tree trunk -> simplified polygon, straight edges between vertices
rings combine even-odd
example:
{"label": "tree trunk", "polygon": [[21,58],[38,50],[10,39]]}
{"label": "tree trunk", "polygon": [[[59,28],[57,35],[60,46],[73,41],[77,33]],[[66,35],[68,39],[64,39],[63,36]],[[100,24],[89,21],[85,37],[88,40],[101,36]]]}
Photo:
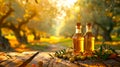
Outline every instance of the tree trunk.
{"label": "tree trunk", "polygon": [[37,36],[37,34],[34,30],[32,33],[34,36],[34,40],[40,40],[40,35],[38,34]]}
{"label": "tree trunk", "polygon": [[40,36],[38,35],[34,35],[34,40],[40,40]]}
{"label": "tree trunk", "polygon": [[9,51],[11,48],[9,40],[3,36],[2,37],[2,32],[0,27],[0,46],[2,49],[3,50]]}
{"label": "tree trunk", "polygon": [[27,36],[25,35],[22,36],[20,33],[20,30],[14,30],[14,33],[16,38],[19,43],[27,44],[28,43]]}
{"label": "tree trunk", "polygon": [[112,39],[110,35],[110,32],[104,31],[103,36],[103,37],[105,40],[106,41],[112,41]]}
{"label": "tree trunk", "polygon": [[[102,34],[105,41],[112,41],[112,39],[111,37],[110,34],[112,32],[113,28],[114,27],[115,23],[112,21],[112,18],[109,17],[107,17],[107,20],[105,21],[109,22],[107,26],[96,22],[96,21],[94,23],[97,24],[103,30],[103,34]],[[108,29],[108,28],[110,28]],[[107,20],[108,20],[108,21]],[[109,26],[108,26],[109,25]]]}

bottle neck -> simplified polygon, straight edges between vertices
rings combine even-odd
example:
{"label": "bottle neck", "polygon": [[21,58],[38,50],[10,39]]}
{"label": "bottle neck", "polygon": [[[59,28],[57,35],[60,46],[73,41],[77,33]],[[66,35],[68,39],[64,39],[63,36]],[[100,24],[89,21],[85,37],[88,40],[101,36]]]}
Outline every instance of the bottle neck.
{"label": "bottle neck", "polygon": [[86,26],[86,32],[92,32],[92,31],[91,27]]}
{"label": "bottle neck", "polygon": [[81,29],[77,28],[76,29],[76,33],[81,33]]}

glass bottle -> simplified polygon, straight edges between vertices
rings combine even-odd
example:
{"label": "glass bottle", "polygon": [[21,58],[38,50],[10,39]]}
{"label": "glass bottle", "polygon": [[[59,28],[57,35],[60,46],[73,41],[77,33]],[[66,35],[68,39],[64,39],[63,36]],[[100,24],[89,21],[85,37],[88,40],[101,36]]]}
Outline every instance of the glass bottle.
{"label": "glass bottle", "polygon": [[86,32],[84,36],[84,49],[85,53],[90,54],[94,51],[94,42],[95,38],[92,33],[92,27],[91,23],[88,23],[86,26]]}
{"label": "glass bottle", "polygon": [[73,42],[74,54],[76,55],[81,54],[79,53],[84,51],[84,38],[81,32],[81,29],[82,27],[80,23],[77,23],[76,28],[76,30],[75,35],[74,33],[72,40],[73,38]]}

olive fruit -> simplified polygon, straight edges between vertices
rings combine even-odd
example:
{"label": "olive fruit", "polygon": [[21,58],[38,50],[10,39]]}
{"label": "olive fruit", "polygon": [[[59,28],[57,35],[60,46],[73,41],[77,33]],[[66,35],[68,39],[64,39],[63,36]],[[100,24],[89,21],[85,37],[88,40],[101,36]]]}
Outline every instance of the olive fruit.
{"label": "olive fruit", "polygon": [[70,60],[69,61],[73,63],[75,60],[75,59],[76,58],[72,57],[68,59]]}
{"label": "olive fruit", "polygon": [[77,55],[79,56],[76,56],[76,59],[79,60],[81,59],[81,56]]}
{"label": "olive fruit", "polygon": [[81,61],[82,60],[85,60],[86,58],[86,56],[80,56]]}
{"label": "olive fruit", "polygon": [[94,60],[95,59],[99,59],[98,55],[93,55]]}
{"label": "olive fruit", "polygon": [[112,50],[108,50],[107,53],[108,54],[112,54],[114,52]]}
{"label": "olive fruit", "polygon": [[62,58],[67,59],[67,56],[65,55],[62,56],[64,57]]}
{"label": "olive fruit", "polygon": [[88,59],[92,59],[92,56],[90,55],[87,56]]}
{"label": "olive fruit", "polygon": [[66,55],[68,59],[69,58],[72,56],[69,54]]}

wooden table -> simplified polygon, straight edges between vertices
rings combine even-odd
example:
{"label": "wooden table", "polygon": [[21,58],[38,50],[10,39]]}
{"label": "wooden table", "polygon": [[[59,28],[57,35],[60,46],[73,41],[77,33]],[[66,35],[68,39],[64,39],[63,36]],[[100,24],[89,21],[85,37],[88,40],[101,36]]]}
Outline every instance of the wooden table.
{"label": "wooden table", "polygon": [[[0,58],[2,57],[5,59],[0,59],[0,65],[4,65],[3,66],[4,67],[120,67],[120,57],[116,58],[117,59],[102,60],[89,60],[79,61],[72,63],[67,60],[62,59],[58,58],[51,58],[49,55],[49,53],[52,54],[55,52],[42,52],[34,51],[30,51],[28,52],[21,52],[23,53],[11,52],[7,53],[7,54],[3,52],[0,52]],[[11,57],[11,58],[8,56],[6,57],[5,55],[10,55]],[[0,66],[1,67],[3,67],[1,66]]]}
{"label": "wooden table", "polygon": [[120,67],[120,57],[116,58],[116,59],[102,60],[89,60],[79,61],[72,63],[67,60],[62,59],[58,58],[51,58],[49,55],[49,53],[53,54],[51,53],[53,52],[40,52],[28,65],[28,67],[30,67],[32,63],[33,64],[34,64],[35,67]]}
{"label": "wooden table", "polygon": [[[36,55],[40,52],[36,51],[28,51],[26,52],[19,53],[17,52],[10,52],[8,53],[0,52],[1,56],[0,54],[1,61],[0,59],[0,67],[25,67]],[[2,58],[3,58],[3,59],[2,60]]]}

